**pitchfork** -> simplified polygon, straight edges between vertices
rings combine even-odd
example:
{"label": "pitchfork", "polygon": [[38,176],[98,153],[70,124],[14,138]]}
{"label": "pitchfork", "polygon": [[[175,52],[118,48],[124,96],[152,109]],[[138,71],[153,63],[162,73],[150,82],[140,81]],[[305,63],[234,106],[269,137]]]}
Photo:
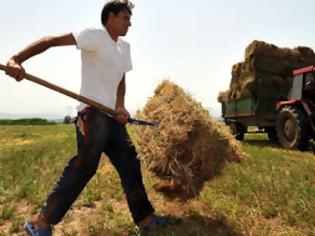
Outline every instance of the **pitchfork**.
{"label": "pitchfork", "polygon": [[[73,98],[88,105],[92,106],[103,112],[112,116],[115,117],[119,114],[114,110],[86,97],[80,95],[48,82],[44,80],[30,74],[26,73],[24,77],[26,79],[33,82],[65,95]],[[140,125],[157,126],[157,123],[149,121],[141,120],[129,117],[127,121],[128,123],[133,124]],[[0,70],[1,70],[5,71],[7,67],[1,64],[0,65]]]}

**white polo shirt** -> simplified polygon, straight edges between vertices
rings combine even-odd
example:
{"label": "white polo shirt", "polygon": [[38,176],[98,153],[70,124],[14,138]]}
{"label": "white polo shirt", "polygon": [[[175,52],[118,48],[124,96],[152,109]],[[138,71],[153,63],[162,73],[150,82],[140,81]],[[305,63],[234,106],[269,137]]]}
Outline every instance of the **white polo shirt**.
{"label": "white polo shirt", "polygon": [[[89,28],[82,31],[72,33],[77,43],[77,48],[81,50],[81,58],[82,62],[81,71],[81,78],[82,76],[80,93],[81,95],[96,101],[110,108],[115,109],[117,94],[117,88],[123,77],[124,73],[129,71],[132,69],[132,65],[130,51],[130,47],[128,43],[124,41],[119,37],[117,42],[113,41],[106,29]],[[79,111],[86,107],[86,104],[81,103],[77,108]]]}

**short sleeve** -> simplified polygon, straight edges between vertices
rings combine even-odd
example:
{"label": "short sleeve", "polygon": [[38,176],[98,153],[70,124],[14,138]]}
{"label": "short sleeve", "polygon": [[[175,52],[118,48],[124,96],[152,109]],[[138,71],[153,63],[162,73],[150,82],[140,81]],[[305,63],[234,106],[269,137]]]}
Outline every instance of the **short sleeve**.
{"label": "short sleeve", "polygon": [[77,48],[82,50],[91,51],[95,51],[97,48],[97,44],[98,40],[97,39],[98,33],[97,29],[93,28],[88,28],[81,31],[75,32],[72,33],[75,39],[77,44]]}
{"label": "short sleeve", "polygon": [[126,62],[125,66],[126,64],[125,72],[131,71],[133,69],[131,57],[130,47],[129,43],[126,43]]}

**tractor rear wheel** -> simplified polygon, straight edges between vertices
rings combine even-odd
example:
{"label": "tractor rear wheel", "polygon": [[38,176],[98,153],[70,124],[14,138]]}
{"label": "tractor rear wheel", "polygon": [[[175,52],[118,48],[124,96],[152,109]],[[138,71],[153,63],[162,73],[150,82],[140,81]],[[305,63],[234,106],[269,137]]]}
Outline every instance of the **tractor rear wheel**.
{"label": "tractor rear wheel", "polygon": [[280,144],[283,148],[288,149],[297,148],[302,151],[308,150],[309,142],[309,136],[307,126],[307,121],[304,114],[298,107],[292,106],[282,107],[277,117],[276,124],[276,131],[278,140]]}

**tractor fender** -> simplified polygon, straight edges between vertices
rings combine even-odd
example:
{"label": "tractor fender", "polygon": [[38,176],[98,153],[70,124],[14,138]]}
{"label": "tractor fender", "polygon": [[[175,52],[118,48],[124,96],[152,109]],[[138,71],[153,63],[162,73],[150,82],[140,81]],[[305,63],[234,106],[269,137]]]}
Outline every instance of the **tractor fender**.
{"label": "tractor fender", "polygon": [[296,103],[298,101],[296,100],[288,100],[286,101],[278,101],[276,104],[276,111],[279,111],[283,106],[288,105],[292,105]]}

